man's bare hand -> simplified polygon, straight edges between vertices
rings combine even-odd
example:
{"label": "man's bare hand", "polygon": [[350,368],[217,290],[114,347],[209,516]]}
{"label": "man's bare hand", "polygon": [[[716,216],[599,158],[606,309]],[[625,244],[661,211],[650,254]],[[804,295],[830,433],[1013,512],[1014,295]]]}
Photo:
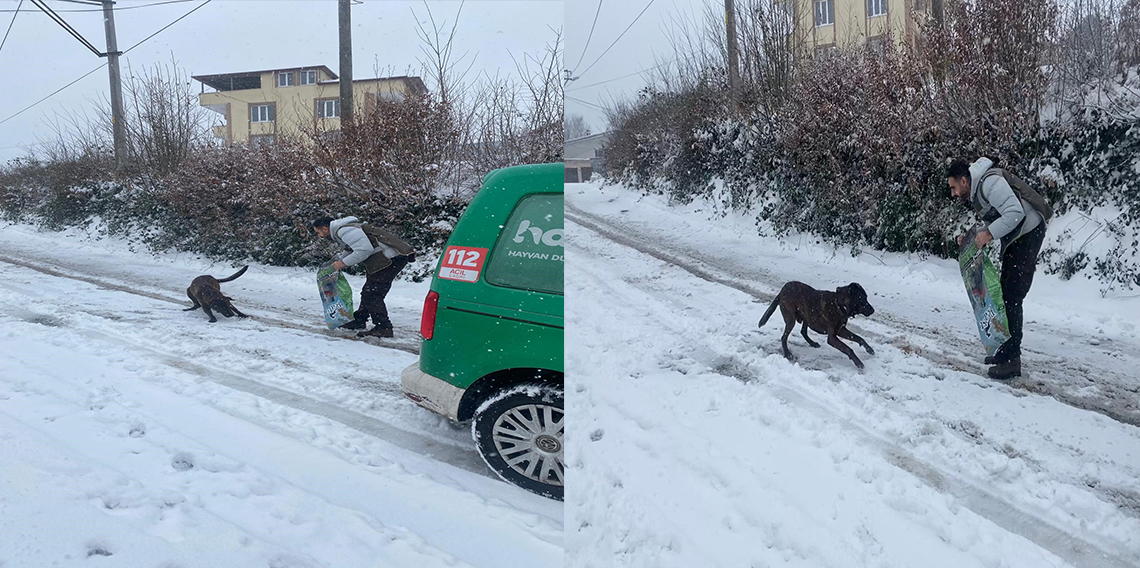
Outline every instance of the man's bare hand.
{"label": "man's bare hand", "polygon": [[343,261],[337,260],[332,265],[332,267],[336,270],[341,271],[339,270],[344,270],[347,266]]}
{"label": "man's bare hand", "polygon": [[992,234],[987,230],[983,230],[978,232],[975,239],[975,243],[979,249],[983,247],[987,244],[993,240]]}

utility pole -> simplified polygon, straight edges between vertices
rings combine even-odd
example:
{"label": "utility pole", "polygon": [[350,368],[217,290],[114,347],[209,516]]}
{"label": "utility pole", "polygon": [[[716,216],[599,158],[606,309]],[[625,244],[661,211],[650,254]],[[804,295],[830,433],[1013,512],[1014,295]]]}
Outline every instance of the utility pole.
{"label": "utility pole", "polygon": [[350,10],[351,0],[339,0],[339,36],[340,58],[339,80],[340,92],[341,120],[342,128],[353,121],[352,59],[351,46],[351,15]]}
{"label": "utility pole", "polygon": [[739,110],[740,98],[740,83],[738,59],[738,40],[736,30],[736,22],[734,4],[734,0],[725,0],[725,9],[728,67],[729,93],[733,110]]}
{"label": "utility pole", "polygon": [[110,92],[112,107],[112,121],[115,159],[117,168],[122,168],[126,160],[125,120],[124,116],[119,61],[119,55],[113,15],[113,0],[102,0],[106,34],[108,67],[110,79]]}

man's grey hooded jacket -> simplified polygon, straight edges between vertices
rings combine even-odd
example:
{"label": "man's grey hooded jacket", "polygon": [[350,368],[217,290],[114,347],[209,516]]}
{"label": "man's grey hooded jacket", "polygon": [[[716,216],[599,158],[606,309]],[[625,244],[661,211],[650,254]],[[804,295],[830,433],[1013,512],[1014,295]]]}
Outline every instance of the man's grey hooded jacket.
{"label": "man's grey hooded jacket", "polygon": [[1026,201],[1019,198],[1002,175],[989,175],[982,179],[984,174],[993,167],[993,161],[982,156],[970,166],[971,183],[970,198],[972,206],[982,219],[984,224],[995,240],[1002,239],[1003,250],[1011,243],[1034,229],[1044,221],[1041,214]]}
{"label": "man's grey hooded jacket", "polygon": [[356,217],[350,216],[330,222],[330,235],[334,241],[352,251],[340,259],[349,267],[364,261],[368,274],[384,269],[391,264],[391,260],[398,256],[412,254],[415,250],[393,234],[381,228],[360,223]]}

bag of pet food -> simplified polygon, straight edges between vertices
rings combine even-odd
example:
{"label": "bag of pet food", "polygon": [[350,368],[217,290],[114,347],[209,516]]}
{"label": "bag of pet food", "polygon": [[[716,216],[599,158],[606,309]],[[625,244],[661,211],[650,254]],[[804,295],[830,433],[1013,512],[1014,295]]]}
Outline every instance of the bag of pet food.
{"label": "bag of pet food", "polygon": [[1000,282],[1000,276],[987,254],[976,246],[975,240],[979,227],[975,227],[966,236],[960,249],[959,262],[962,275],[974,313],[981,340],[985,348],[987,356],[993,356],[997,351],[1010,337],[1006,312]]}
{"label": "bag of pet food", "polygon": [[317,277],[325,319],[329,329],[335,329],[353,320],[353,310],[352,289],[344,275],[339,271],[332,268],[331,262],[320,267]]}

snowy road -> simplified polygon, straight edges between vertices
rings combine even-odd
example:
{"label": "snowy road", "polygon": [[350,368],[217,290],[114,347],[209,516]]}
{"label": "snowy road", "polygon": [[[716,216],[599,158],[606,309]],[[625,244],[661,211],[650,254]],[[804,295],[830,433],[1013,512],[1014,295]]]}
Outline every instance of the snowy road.
{"label": "snowy road", "polygon": [[399,337],[391,342],[347,340],[323,328],[311,272],[255,266],[222,288],[251,319],[208,323],[201,311],[183,312],[185,286],[197,274],[229,275],[233,267],[211,265],[190,255],[138,256],[117,240],[88,241],[75,234],[40,233],[20,225],[0,230],[0,532],[0,567],[18,568],[54,565],[346,567],[378,566],[561,566],[563,506],[501,483],[475,454],[469,434],[406,401],[399,392],[399,371],[415,360],[419,311],[428,284],[396,283],[389,301]]}
{"label": "snowy road", "polygon": [[[1093,286],[1040,275],[1027,302],[1027,379],[1009,386],[981,378],[980,348],[956,264],[896,256],[843,258],[803,238],[786,245],[756,235],[751,219],[729,216],[715,220],[699,205],[677,208],[623,189],[589,184],[567,187],[569,364],[575,386],[569,400],[573,417],[569,460],[577,488],[567,499],[567,548],[575,566],[590,566],[612,556],[623,566],[1021,566],[1140,566],[1140,447],[1137,319],[1140,303],[1134,298],[1101,299]],[[868,290],[877,313],[854,324],[876,349],[861,374],[834,348],[811,349],[795,333],[790,344],[800,363],[790,364],[778,354],[781,324],[757,330],[756,323],[780,284],[793,278],[827,289],[858,280]]]}

